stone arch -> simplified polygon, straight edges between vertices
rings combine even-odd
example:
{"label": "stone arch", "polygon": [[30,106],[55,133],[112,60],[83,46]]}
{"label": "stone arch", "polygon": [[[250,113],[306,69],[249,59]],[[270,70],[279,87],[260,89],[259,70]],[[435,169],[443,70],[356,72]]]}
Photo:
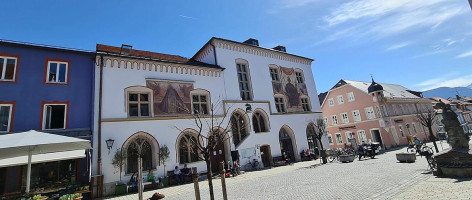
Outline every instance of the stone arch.
{"label": "stone arch", "polygon": [[[203,144],[203,137],[199,137],[199,133],[195,129],[189,128],[182,130],[181,132],[176,139],[175,145],[176,159],[177,157],[176,162],[182,164],[184,164],[185,163],[181,163],[180,152],[181,154],[180,149],[181,151],[180,144],[181,140],[187,135],[189,135],[195,138],[201,144]],[[200,153],[198,153],[198,156],[199,160],[202,158]],[[193,162],[197,162],[198,161],[193,161]],[[189,161],[188,163],[190,163]]]}
{"label": "stone arch", "polygon": [[[139,139],[143,139],[150,144],[151,148],[151,157],[152,169],[156,169],[157,166],[159,166],[159,157],[158,159],[159,151],[159,144],[155,137],[148,133],[143,131],[139,131],[129,136],[126,140],[122,145],[122,149],[128,150],[128,148],[135,140]],[[129,169],[128,164],[129,166],[128,158],[127,158],[125,166],[125,172],[128,172]],[[131,161],[129,162],[133,162],[135,161]]]}
{"label": "stone arch", "polygon": [[250,126],[250,120],[248,115],[242,109],[238,108],[233,111],[230,118],[232,138],[235,146],[237,148],[249,135],[251,127]]}
{"label": "stone arch", "polygon": [[280,130],[279,133],[279,141],[280,145],[281,153],[286,152],[287,156],[291,158],[293,160],[291,161],[298,160],[299,160],[299,156],[296,143],[295,135],[292,129],[287,125],[283,125]]}
{"label": "stone arch", "polygon": [[261,108],[258,108],[254,110],[252,116],[252,123],[254,132],[258,133],[259,132],[269,132],[270,128],[270,123],[269,118],[266,112]]}

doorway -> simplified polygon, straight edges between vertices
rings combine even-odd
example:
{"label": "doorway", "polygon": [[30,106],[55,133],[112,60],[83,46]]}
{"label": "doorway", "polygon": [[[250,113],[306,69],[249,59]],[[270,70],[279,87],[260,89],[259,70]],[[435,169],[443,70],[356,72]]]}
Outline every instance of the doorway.
{"label": "doorway", "polygon": [[379,130],[371,130],[371,133],[373,142],[378,142],[380,145],[380,147],[383,147],[383,144],[380,132]]}
{"label": "doorway", "polygon": [[281,151],[282,156],[283,155],[284,151],[287,156],[292,162],[296,160],[293,143],[293,139],[286,129],[283,127],[282,127],[279,133],[279,139]]}
{"label": "doorway", "polygon": [[221,171],[221,162],[225,162],[225,156],[224,143],[222,142],[220,143],[219,143],[211,154],[210,157],[211,164],[211,168],[212,172],[217,172]]}
{"label": "doorway", "polygon": [[261,155],[262,163],[264,167],[268,167],[271,166],[271,158],[272,158],[270,149],[270,145],[262,145],[264,146],[260,146],[260,151]]}

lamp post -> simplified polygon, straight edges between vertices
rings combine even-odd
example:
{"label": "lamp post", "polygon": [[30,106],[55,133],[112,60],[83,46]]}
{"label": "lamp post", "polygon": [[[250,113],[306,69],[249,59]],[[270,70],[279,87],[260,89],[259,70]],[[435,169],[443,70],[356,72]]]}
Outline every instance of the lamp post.
{"label": "lamp post", "polygon": [[108,152],[109,154],[111,149],[112,149],[114,141],[113,139],[108,139],[107,141],[106,139],[107,150],[108,148]]}

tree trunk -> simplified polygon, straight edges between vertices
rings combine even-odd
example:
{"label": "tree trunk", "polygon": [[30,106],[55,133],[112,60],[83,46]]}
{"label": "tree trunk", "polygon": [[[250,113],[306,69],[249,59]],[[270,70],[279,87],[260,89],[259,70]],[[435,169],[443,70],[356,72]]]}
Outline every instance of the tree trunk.
{"label": "tree trunk", "polygon": [[428,129],[430,136],[429,135],[430,139],[431,140],[432,140],[437,154],[439,152],[438,147],[436,143],[436,138],[433,133],[431,126],[428,126]]}
{"label": "tree trunk", "polygon": [[138,185],[139,183],[138,187],[139,193],[138,192],[139,200],[143,200],[143,188],[142,171],[142,161],[140,155],[138,158]]}
{"label": "tree trunk", "polygon": [[209,188],[210,195],[210,199],[213,200],[214,200],[214,196],[213,187],[212,178],[211,163],[210,159],[208,159],[206,160],[207,170],[207,176]]}
{"label": "tree trunk", "polygon": [[322,138],[317,138],[319,142],[321,148],[319,154],[320,152],[321,160],[322,158],[322,163],[325,164],[327,163],[326,154],[324,149],[323,146],[321,139]]}

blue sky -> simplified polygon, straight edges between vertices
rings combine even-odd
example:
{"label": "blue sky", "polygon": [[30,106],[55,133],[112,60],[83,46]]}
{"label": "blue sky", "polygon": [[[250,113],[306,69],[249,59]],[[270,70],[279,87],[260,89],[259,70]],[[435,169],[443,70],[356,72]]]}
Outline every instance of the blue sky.
{"label": "blue sky", "polygon": [[119,46],[124,43],[133,45],[133,48],[191,57],[206,42],[213,36],[239,41],[243,41],[251,37],[258,39],[261,46],[272,47],[279,45],[287,46],[287,52],[315,59],[312,65],[318,92],[324,92],[341,79],[369,81],[371,73],[378,82],[399,84],[414,90],[424,90],[442,86],[464,86],[472,83],[472,12],[467,0],[290,0],[186,1],[171,0],[167,1],[27,1],[2,1],[3,8],[0,14],[0,38],[12,40],[94,50],[97,43]]}

